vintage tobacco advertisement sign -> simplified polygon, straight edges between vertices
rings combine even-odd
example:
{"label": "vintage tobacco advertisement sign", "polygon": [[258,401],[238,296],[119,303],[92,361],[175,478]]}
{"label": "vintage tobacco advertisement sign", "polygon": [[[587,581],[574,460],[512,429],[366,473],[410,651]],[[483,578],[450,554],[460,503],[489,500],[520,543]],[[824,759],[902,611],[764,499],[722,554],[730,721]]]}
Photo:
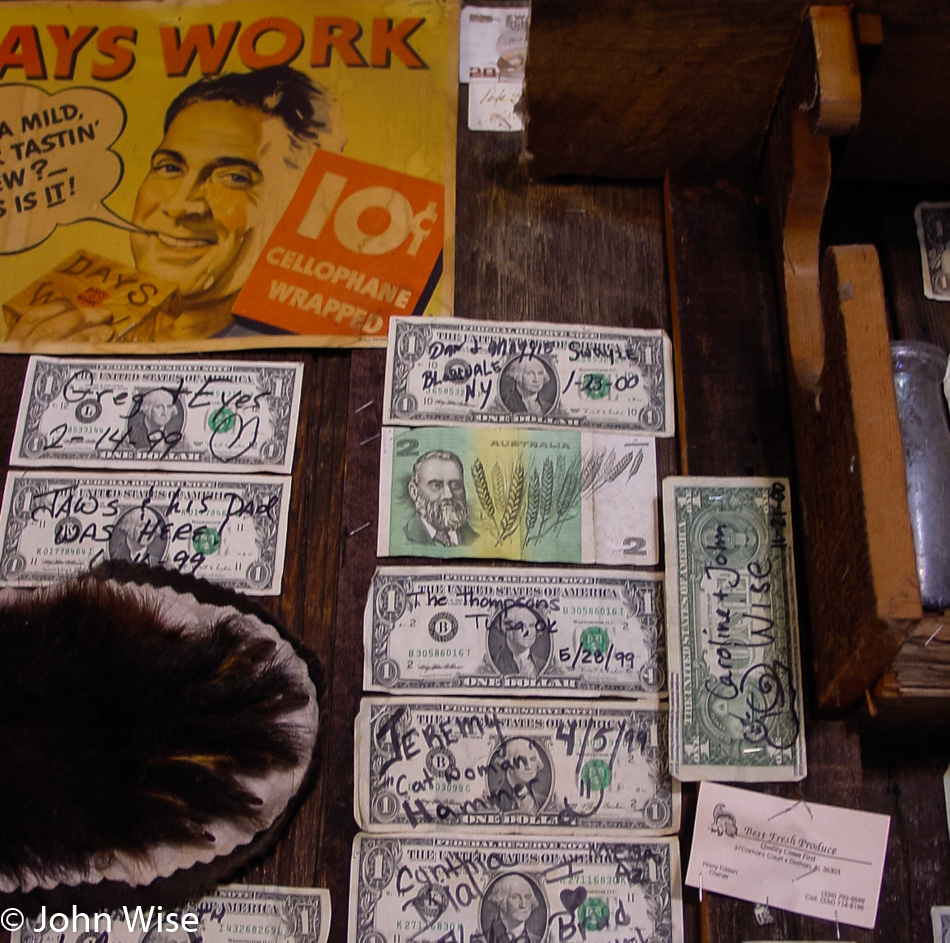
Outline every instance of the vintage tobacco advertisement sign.
{"label": "vintage tobacco advertisement sign", "polygon": [[82,351],[128,349],[151,352],[307,345],[383,345],[390,314],[450,314],[458,9],[456,0],[315,0],[304,8],[287,0],[223,3],[151,3],[3,4],[0,24],[0,350]]}

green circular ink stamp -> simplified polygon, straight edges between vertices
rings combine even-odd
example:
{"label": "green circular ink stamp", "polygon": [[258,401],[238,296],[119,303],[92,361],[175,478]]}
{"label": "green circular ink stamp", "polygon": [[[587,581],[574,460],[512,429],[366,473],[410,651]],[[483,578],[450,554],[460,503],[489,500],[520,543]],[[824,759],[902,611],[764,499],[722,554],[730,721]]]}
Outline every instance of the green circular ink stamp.
{"label": "green circular ink stamp", "polygon": [[582,902],[577,911],[577,921],[580,927],[590,931],[603,929],[607,926],[609,918],[609,908],[607,902],[600,898],[588,897]]}
{"label": "green circular ink stamp", "polygon": [[595,791],[603,791],[610,785],[612,778],[610,766],[602,760],[598,759],[593,759],[585,763],[581,771],[581,780],[582,784]]}
{"label": "green circular ink stamp", "polygon": [[609,649],[609,637],[605,629],[599,626],[590,626],[584,630],[581,636],[580,641],[581,646],[584,651],[591,654],[602,654]]}
{"label": "green circular ink stamp", "polygon": [[193,546],[195,551],[205,556],[208,556],[214,553],[220,548],[221,540],[219,532],[212,528],[206,527],[194,533],[193,540]]}
{"label": "green circular ink stamp", "polygon": [[234,427],[236,423],[236,415],[232,410],[226,407],[222,406],[212,412],[208,420],[208,425],[212,432],[230,432]]}
{"label": "green circular ink stamp", "polygon": [[611,385],[610,379],[607,375],[599,373],[590,373],[584,375],[582,383],[582,390],[589,399],[600,399],[605,397],[609,394]]}

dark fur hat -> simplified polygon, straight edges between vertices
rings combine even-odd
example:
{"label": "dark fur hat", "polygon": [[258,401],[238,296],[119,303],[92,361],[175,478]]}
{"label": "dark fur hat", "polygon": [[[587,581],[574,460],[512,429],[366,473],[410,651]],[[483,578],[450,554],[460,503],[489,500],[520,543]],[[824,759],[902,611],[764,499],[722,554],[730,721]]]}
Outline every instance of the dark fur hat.
{"label": "dark fur hat", "polygon": [[191,848],[194,857],[176,864],[207,862],[241,844],[272,825],[291,800],[280,777],[299,788],[312,759],[316,734],[316,689],[294,646],[232,594],[196,581],[146,568],[98,573],[32,593],[0,595],[0,889],[7,891],[119,879],[131,870],[142,875],[142,885],[170,870],[163,848]]}

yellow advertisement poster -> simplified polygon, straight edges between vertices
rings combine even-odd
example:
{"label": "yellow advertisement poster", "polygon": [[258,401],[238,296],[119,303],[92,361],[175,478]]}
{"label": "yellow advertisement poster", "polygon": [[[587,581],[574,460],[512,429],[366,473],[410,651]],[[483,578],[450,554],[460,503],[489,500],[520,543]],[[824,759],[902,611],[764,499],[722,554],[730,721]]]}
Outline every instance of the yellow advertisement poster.
{"label": "yellow advertisement poster", "polygon": [[[265,0],[231,0],[226,3],[0,4],[0,352],[155,352],[235,349],[268,346],[357,346],[386,344],[385,316],[351,317],[355,305],[320,302],[332,277],[364,292],[361,299],[412,298],[416,314],[451,314],[452,292],[458,0]],[[407,294],[387,272],[401,269],[383,256],[409,248],[426,269],[415,274],[426,290]],[[345,264],[333,256],[334,222],[345,218],[347,231],[335,228],[350,255]],[[235,302],[254,271],[255,289],[235,311]],[[279,307],[289,298],[301,300],[289,321]],[[413,216],[405,209],[420,193],[427,199]]]}

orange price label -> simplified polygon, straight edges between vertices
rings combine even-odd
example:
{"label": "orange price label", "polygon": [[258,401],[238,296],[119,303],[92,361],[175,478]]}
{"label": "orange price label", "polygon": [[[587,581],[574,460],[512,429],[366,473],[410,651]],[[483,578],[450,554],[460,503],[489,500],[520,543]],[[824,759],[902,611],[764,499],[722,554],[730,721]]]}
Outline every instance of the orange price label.
{"label": "orange price label", "polygon": [[444,228],[444,185],[335,154],[317,150],[293,198],[247,280],[234,305],[233,313],[292,333],[386,337],[390,315],[421,313],[440,275]]}

